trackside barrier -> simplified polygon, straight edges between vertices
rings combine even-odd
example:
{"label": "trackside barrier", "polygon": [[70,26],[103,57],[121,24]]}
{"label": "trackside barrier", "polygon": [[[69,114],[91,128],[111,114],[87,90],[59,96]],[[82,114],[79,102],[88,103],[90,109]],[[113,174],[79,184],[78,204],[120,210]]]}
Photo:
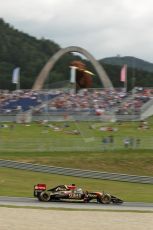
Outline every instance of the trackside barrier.
{"label": "trackside barrier", "polygon": [[37,172],[47,173],[54,174],[69,176],[97,179],[108,180],[126,182],[140,183],[147,184],[153,184],[153,177],[145,176],[130,175],[126,174],[111,173],[95,171],[87,170],[83,170],[70,168],[66,168],[50,166],[42,165],[27,163],[13,161],[7,160],[0,160],[0,167],[12,168],[17,169],[27,170]]}

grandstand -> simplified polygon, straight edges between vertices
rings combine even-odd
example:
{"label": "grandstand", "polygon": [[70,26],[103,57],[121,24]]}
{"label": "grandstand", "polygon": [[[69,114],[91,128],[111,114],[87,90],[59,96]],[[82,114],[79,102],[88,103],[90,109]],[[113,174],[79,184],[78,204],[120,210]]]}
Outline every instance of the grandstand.
{"label": "grandstand", "polygon": [[3,118],[8,116],[9,117],[19,116],[21,114],[25,114],[32,110],[36,107],[43,104],[47,101],[51,100],[55,97],[59,95],[59,93],[55,91],[52,92],[43,90],[45,91],[34,92],[30,90],[20,90],[11,92],[7,91],[1,91],[0,96],[0,116]]}
{"label": "grandstand", "polygon": [[113,119],[118,120],[138,120],[145,119],[153,114],[153,110],[151,104],[153,107],[153,89],[145,88],[135,88],[132,92],[125,93],[123,89],[81,89],[78,93],[74,93],[71,88],[67,89],[61,88],[62,89],[40,90],[42,91],[23,90],[10,92],[6,91],[1,91],[0,96],[0,114],[1,120],[5,118],[6,122],[8,117],[13,117],[13,121],[21,114],[25,116],[28,114],[32,114],[32,120],[41,120],[45,119],[54,120],[64,120],[66,116],[72,116],[79,120],[109,120]]}

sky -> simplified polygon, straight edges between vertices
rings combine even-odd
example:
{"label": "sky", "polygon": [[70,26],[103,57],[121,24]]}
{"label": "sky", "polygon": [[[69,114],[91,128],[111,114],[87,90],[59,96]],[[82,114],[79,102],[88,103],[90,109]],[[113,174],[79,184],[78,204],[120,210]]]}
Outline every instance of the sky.
{"label": "sky", "polygon": [[0,17],[15,28],[38,38],[45,38],[53,41],[58,44],[61,48],[65,48],[69,46],[78,46],[84,48],[98,60],[106,57],[110,57],[118,55],[123,56],[133,56],[153,63],[153,0],[4,0],[0,0]]}

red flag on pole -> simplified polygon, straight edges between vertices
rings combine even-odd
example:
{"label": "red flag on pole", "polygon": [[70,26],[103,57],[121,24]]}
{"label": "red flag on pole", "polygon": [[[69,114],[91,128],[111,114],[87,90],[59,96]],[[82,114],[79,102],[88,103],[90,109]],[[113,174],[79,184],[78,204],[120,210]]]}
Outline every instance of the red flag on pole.
{"label": "red flag on pole", "polygon": [[120,77],[120,81],[125,82],[126,82],[127,74],[127,65],[126,64],[124,65],[123,66],[121,70]]}

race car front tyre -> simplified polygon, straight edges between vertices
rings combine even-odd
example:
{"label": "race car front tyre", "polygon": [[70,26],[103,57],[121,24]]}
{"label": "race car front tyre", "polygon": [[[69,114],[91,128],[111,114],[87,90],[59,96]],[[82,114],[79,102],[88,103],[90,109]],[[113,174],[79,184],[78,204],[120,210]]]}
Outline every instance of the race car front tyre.
{"label": "race car front tyre", "polygon": [[111,196],[108,194],[106,194],[99,199],[100,203],[105,204],[110,204],[111,202]]}

